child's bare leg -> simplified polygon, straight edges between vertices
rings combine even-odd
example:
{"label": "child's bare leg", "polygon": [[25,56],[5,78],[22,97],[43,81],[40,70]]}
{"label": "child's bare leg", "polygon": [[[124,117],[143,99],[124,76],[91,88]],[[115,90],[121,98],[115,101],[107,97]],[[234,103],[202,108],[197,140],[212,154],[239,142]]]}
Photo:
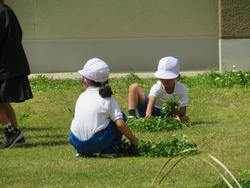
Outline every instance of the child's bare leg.
{"label": "child's bare leg", "polygon": [[25,139],[22,132],[17,126],[17,121],[15,112],[10,103],[0,103],[0,123],[3,124],[5,128],[4,131],[5,138],[2,141],[0,145],[0,149],[10,148],[16,144],[17,143],[24,143],[25,141]]}
{"label": "child's bare leg", "polygon": [[[6,125],[6,124],[10,123],[10,121],[6,114],[5,115],[5,111],[0,107],[0,122],[2,125]],[[1,103],[0,105],[1,107]]]}
{"label": "child's bare leg", "polygon": [[133,116],[137,115],[135,114],[135,110],[137,107],[138,103],[143,103],[145,100],[145,96],[144,92],[140,86],[140,85],[136,83],[129,85],[128,98],[128,107],[129,115]]}
{"label": "child's bare leg", "polygon": [[16,115],[14,110],[9,103],[0,103],[0,123],[4,125],[10,122],[12,127],[17,127],[17,122]]}

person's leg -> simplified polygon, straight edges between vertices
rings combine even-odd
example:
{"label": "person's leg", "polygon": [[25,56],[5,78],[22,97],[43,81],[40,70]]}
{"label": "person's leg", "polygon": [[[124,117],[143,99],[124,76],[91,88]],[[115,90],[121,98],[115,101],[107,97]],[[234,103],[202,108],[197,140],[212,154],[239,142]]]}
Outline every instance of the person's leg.
{"label": "person's leg", "polygon": [[162,116],[161,115],[161,109],[154,107],[153,106],[152,115],[154,117]]}
{"label": "person's leg", "polygon": [[3,125],[11,124],[9,119],[7,115],[6,114],[5,110],[2,104],[0,104],[0,123]]}
{"label": "person's leg", "polygon": [[102,141],[105,146],[101,152],[101,156],[106,157],[113,157],[118,155],[119,154],[118,149],[121,144],[122,135],[121,133],[117,128],[114,122],[112,121],[111,120],[108,126],[105,130],[105,136],[104,136]]}
{"label": "person's leg", "polygon": [[14,110],[9,103],[0,103],[0,123],[5,126],[4,131],[4,133],[5,137],[0,145],[0,149],[9,148],[11,148],[14,144],[19,143],[24,143],[25,141],[22,131],[18,128],[17,123],[16,115]]}
{"label": "person's leg", "polygon": [[72,145],[76,153],[76,156],[79,157],[87,154],[83,153],[85,152],[80,151],[81,149],[81,145],[85,144],[84,143],[84,142],[80,140],[71,132],[70,131],[69,140],[70,144]]}
{"label": "person's leg", "polygon": [[110,121],[109,125],[104,129],[96,133],[90,138],[88,140],[84,140],[84,141],[79,139],[71,132],[69,137],[69,141],[76,151],[77,155],[79,154],[81,155],[90,156],[96,153],[101,153],[102,156],[108,157],[112,157],[117,155],[118,153],[118,147],[121,143],[122,134],[119,132],[114,123],[114,122]]}
{"label": "person's leg", "polygon": [[145,99],[145,95],[143,90],[140,86],[140,85],[136,83],[129,85],[128,98],[128,111],[130,116],[136,116],[136,111],[138,104],[140,104],[144,103]]}
{"label": "person's leg", "polygon": [[6,79],[0,80],[0,123],[4,125],[5,127],[4,131],[5,137],[2,142],[0,146],[0,148],[9,148],[13,146],[14,144],[19,143],[24,143],[25,139],[22,132],[18,127],[16,115],[14,110],[10,104],[10,102],[16,102],[16,103],[25,101],[26,100],[30,99],[33,97],[31,89],[29,83],[28,76],[26,75],[21,75],[19,76]]}
{"label": "person's leg", "polygon": [[76,153],[76,155],[77,157],[82,156],[94,156],[94,154],[100,152],[100,146],[101,144],[98,139],[96,139],[97,136],[95,135],[90,138],[87,140],[81,140],[75,136],[72,132],[70,132],[69,139],[70,144],[72,145]]}
{"label": "person's leg", "polygon": [[14,110],[10,104],[8,103],[0,103],[0,123],[3,125],[7,125],[5,124],[11,123],[11,126],[16,128],[18,127],[17,122],[16,115]]}

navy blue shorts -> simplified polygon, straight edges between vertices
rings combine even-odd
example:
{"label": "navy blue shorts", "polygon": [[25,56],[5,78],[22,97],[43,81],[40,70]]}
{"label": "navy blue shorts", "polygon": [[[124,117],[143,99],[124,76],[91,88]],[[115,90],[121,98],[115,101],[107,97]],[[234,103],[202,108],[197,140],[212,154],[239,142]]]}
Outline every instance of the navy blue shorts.
{"label": "navy blue shorts", "polygon": [[[148,103],[149,98],[146,94],[145,96],[145,100],[144,103],[139,103],[137,107],[137,112],[138,110],[139,117],[145,117],[146,113],[146,111]],[[161,116],[161,110],[159,108],[153,107],[152,113],[151,115],[155,117],[156,116]]]}
{"label": "navy blue shorts", "polygon": [[[111,154],[117,154],[118,152],[118,147],[121,143],[122,134],[121,133],[117,128],[114,122],[110,120],[110,122],[106,128],[96,133],[90,138],[87,140],[83,141],[79,139],[71,132],[70,133],[69,140],[71,144],[75,149],[77,153],[85,155],[90,155],[94,153]],[[124,113],[123,116],[124,121],[128,120],[127,119]]]}

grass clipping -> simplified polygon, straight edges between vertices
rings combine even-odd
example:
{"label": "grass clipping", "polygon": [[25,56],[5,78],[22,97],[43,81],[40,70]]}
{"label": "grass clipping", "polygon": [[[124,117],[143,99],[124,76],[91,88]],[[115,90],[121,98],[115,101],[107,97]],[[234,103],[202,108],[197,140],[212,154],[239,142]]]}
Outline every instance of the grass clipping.
{"label": "grass clipping", "polygon": [[163,104],[163,108],[161,110],[161,116],[155,117],[135,118],[128,119],[127,124],[129,127],[135,130],[142,131],[153,131],[151,132],[162,131],[164,130],[169,131],[179,129],[185,127],[189,127],[191,126],[191,122],[181,122],[174,117],[173,112],[179,106],[179,102],[174,98],[173,97],[169,99]]}

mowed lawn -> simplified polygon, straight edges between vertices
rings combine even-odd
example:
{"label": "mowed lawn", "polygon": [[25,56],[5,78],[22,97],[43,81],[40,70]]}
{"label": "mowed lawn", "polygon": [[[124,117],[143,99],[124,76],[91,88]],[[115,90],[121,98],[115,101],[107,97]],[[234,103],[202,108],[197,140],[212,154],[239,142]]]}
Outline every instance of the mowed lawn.
{"label": "mowed lawn", "polygon": [[[68,137],[75,103],[82,90],[78,80],[50,80],[43,78],[32,79],[32,86],[34,98],[24,103],[14,104],[20,124],[25,133],[26,141],[24,145],[0,151],[0,188],[11,187],[89,187],[149,187],[157,173],[168,158],[146,157],[124,157],[111,159],[97,158],[77,158],[68,141]],[[250,179],[250,87],[236,86],[232,88],[222,88],[199,86],[191,86],[189,92],[190,104],[188,108],[188,114],[193,122],[191,127],[169,132],[134,132],[140,139],[163,140],[175,135],[179,137],[187,136],[188,140],[197,144],[201,153],[181,161],[171,173],[165,178],[159,187],[176,187],[180,188],[211,187],[219,183],[220,179],[218,173],[206,163],[202,162],[201,158],[209,159],[206,154],[211,154],[224,163],[233,174],[239,179]],[[128,84],[135,80],[123,79],[111,79],[110,83],[113,89],[114,95],[123,111],[126,113]],[[139,80],[147,92],[155,79]],[[3,128],[0,127],[0,138],[3,139]]]}

